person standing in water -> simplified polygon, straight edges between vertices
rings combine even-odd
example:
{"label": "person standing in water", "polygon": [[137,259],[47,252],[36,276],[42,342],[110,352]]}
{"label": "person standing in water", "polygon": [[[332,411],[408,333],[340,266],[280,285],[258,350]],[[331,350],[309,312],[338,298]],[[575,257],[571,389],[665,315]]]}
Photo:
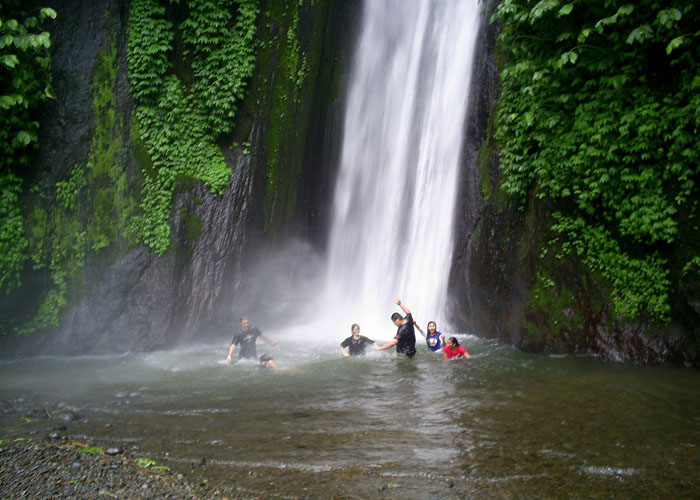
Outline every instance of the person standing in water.
{"label": "person standing in water", "polygon": [[374,341],[364,336],[360,335],[360,326],[354,323],[351,327],[352,335],[348,337],[341,343],[339,347],[344,357],[356,356],[364,353],[367,346],[371,345],[374,347],[378,346]]}
{"label": "person standing in water", "polygon": [[416,352],[415,343],[416,343],[414,325],[414,321],[410,310],[397,297],[396,302],[407,316],[403,317],[398,313],[393,313],[391,319],[398,328],[395,338],[382,346],[378,346],[372,347],[376,350],[386,350],[396,345],[396,352],[404,355],[410,358],[414,356]]}
{"label": "person standing in water", "polygon": [[443,355],[444,360],[446,361],[464,358],[464,357],[469,358],[471,357],[464,347],[460,345],[455,337],[450,337],[447,342],[444,348]]}
{"label": "person standing in water", "polygon": [[256,346],[256,341],[258,336],[274,347],[276,343],[270,339],[255,326],[251,327],[248,317],[245,315],[240,318],[241,327],[239,332],[233,337],[226,360],[230,364],[232,355],[236,348],[240,345],[239,355],[239,359],[247,358],[248,359],[257,359]]}
{"label": "person standing in water", "polygon": [[421,334],[425,337],[427,346],[432,352],[436,352],[440,351],[444,342],[444,338],[441,332],[437,331],[436,324],[434,321],[430,321],[427,325],[427,335],[421,331]]}

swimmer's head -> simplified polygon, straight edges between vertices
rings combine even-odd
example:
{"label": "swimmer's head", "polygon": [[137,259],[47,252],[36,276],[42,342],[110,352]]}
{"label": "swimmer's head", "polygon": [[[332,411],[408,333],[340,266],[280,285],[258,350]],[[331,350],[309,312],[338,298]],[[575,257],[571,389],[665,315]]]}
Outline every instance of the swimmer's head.
{"label": "swimmer's head", "polygon": [[247,315],[244,315],[240,317],[241,329],[245,331],[246,330],[249,328],[250,323]]}
{"label": "swimmer's head", "polygon": [[400,314],[395,312],[391,316],[391,320],[398,326],[400,326],[401,322],[403,319],[403,318]]}
{"label": "swimmer's head", "polygon": [[434,321],[430,321],[427,325],[428,333],[432,335],[434,335],[436,332],[437,331],[436,324]]}
{"label": "swimmer's head", "polygon": [[270,362],[274,360],[270,355],[266,354],[262,354],[259,359],[261,367],[262,366],[266,366],[271,363]]}
{"label": "swimmer's head", "polygon": [[359,336],[360,328],[358,324],[357,324],[352,324],[351,328],[351,332],[353,335],[358,334]]}

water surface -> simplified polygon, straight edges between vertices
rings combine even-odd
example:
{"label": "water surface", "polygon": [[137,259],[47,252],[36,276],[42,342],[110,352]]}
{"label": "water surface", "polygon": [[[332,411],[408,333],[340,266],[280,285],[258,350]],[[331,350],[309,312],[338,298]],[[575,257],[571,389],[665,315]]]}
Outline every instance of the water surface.
{"label": "water surface", "polygon": [[[2,437],[12,439],[36,431],[43,436],[58,424],[56,414],[70,407],[82,417],[66,424],[65,435],[106,446],[119,446],[132,457],[149,457],[180,472],[232,487],[243,496],[270,498],[700,498],[700,375],[694,370],[610,365],[591,359],[532,355],[469,336],[460,336],[473,358],[449,364],[422,348],[414,360],[396,359],[393,354],[376,353],[364,358],[342,359],[335,343],[308,345],[284,340],[274,348],[259,345],[258,352],[271,351],[281,368],[275,372],[261,371],[252,361],[225,365],[226,345],[203,345],[178,351],[108,357],[42,358],[1,363]],[[27,423],[25,416],[45,409],[55,417]]]}

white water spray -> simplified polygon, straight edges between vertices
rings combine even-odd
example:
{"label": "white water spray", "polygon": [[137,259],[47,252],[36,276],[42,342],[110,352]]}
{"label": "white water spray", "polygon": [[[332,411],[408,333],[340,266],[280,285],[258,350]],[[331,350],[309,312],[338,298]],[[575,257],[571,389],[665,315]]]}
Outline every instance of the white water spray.
{"label": "white water spray", "polygon": [[387,330],[390,313],[399,309],[392,302],[398,296],[412,309],[414,317],[423,327],[430,320],[443,321],[453,242],[452,234],[460,155],[480,7],[478,0],[366,0],[364,9],[363,28],[356,51],[346,111],[341,161],[335,192],[329,249],[328,278],[325,297],[331,310],[341,314],[342,320],[368,325],[362,332],[372,336],[377,329]]}

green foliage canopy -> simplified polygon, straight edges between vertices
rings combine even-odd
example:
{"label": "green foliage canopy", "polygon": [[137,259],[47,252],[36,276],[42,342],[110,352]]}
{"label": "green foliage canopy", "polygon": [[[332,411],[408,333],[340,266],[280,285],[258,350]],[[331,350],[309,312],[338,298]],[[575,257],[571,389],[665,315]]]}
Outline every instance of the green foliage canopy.
{"label": "green foliage canopy", "polygon": [[492,19],[500,21],[501,79],[502,93],[498,103],[496,136],[499,150],[503,189],[525,202],[532,193],[552,203],[555,231],[560,236],[552,242],[560,249],[560,256],[575,252],[592,272],[608,284],[616,313],[630,318],[645,314],[659,321],[669,320],[671,290],[683,278],[700,272],[699,239],[700,183],[700,4],[693,0],[641,0],[633,4],[618,0],[502,0]]}
{"label": "green foliage canopy", "polygon": [[19,196],[22,188],[21,169],[29,163],[29,151],[38,144],[38,133],[39,124],[35,117],[38,107],[47,99],[53,97],[51,84],[49,48],[51,44],[49,33],[42,30],[42,21],[56,17],[56,12],[49,8],[38,9],[30,12],[15,1],[9,1],[0,6],[0,125],[0,207],[0,288],[10,289],[19,285],[19,275],[27,258],[26,250],[28,245],[24,232],[24,224],[19,205]]}

